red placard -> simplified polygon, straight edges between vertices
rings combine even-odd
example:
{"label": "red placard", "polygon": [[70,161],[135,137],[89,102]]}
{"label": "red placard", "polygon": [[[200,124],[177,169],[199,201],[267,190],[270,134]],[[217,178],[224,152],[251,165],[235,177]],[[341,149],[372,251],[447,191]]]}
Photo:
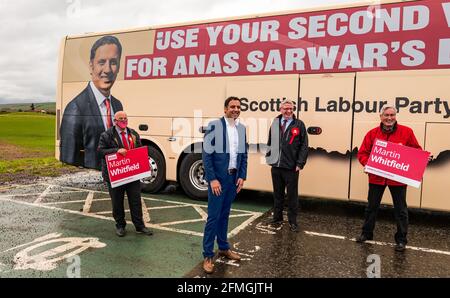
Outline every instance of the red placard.
{"label": "red placard", "polygon": [[365,167],[365,171],[372,174],[386,178],[418,188],[419,188],[428,160],[430,153],[422,150],[390,142],[376,139],[367,163]]}
{"label": "red placard", "polygon": [[117,153],[106,156],[106,161],[111,185],[112,189],[113,188],[151,176],[151,171],[149,162],[148,157],[148,150],[146,146],[133,149],[128,151],[125,157]]}

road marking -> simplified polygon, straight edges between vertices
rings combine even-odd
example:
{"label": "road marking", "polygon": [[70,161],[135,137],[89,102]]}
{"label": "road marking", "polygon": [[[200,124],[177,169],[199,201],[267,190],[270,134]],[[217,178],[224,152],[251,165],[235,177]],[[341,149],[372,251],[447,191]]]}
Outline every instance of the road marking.
{"label": "road marking", "polygon": [[[91,192],[105,194],[109,196],[109,192],[100,191],[85,189],[74,187],[56,185],[54,184],[43,183],[32,186],[34,187],[38,186],[40,185],[49,187],[48,186],[64,188],[74,190],[74,192]],[[162,202],[170,204],[175,204],[179,205],[190,206],[190,207],[195,206],[207,208],[207,204],[197,204],[187,203],[176,201],[167,200],[148,197],[146,197],[142,196],[143,199],[153,201]],[[35,194],[26,194],[4,195],[6,196],[1,195],[0,197],[28,196],[35,195],[39,195],[39,193]],[[260,213],[247,210],[237,209],[232,209],[232,211],[241,212],[245,212]],[[50,192],[49,194],[50,194],[72,193],[70,192]],[[18,186],[18,188],[23,188],[30,187],[30,185],[26,185],[22,186]],[[72,202],[76,202],[78,201],[74,201]]]}
{"label": "road marking", "polygon": [[[63,204],[80,203],[84,203],[87,201],[85,200],[75,200],[73,201],[69,201],[51,202],[41,203],[38,205],[58,205]],[[111,201],[111,199],[110,198],[106,198],[104,199],[94,199],[93,202],[104,201]]]}
{"label": "road marking", "polygon": [[150,214],[144,200],[141,198],[142,211],[143,215],[143,219],[144,223],[150,223],[151,220],[150,215]]}
{"label": "road marking", "polygon": [[[0,191],[6,190],[16,187],[12,185],[8,186],[6,186],[0,187]],[[1,266],[1,262],[0,264]]]}
{"label": "road marking", "polygon": [[[263,213],[257,212],[252,212],[253,214],[250,218],[245,221],[240,225],[231,231],[228,235],[230,238],[236,235],[242,230],[246,227],[252,222],[258,218],[263,215]],[[247,212],[249,212],[248,210]]]}
{"label": "road marking", "polygon": [[[14,258],[14,264],[15,262],[14,270],[23,270],[32,269],[40,271],[50,271],[56,269],[59,262],[65,259],[68,259],[81,253],[86,250],[93,248],[102,248],[107,247],[105,243],[100,242],[98,238],[90,237],[83,238],[79,237],[69,237],[67,238],[60,238],[50,239],[43,242],[39,242],[17,253]],[[37,248],[47,247],[51,244],[55,244],[56,243],[64,243],[42,252],[36,253]]]}
{"label": "road marking", "polygon": [[50,191],[53,187],[52,185],[51,185],[47,187],[39,196],[34,202],[34,204],[39,204],[45,197]]}
{"label": "road marking", "polygon": [[332,238],[343,240],[348,239],[344,236],[341,236],[328,234],[320,233],[305,231],[305,233],[309,235],[316,236]]}
{"label": "road marking", "polygon": [[36,242],[40,242],[55,238],[59,237],[63,234],[57,233],[52,233],[36,239],[28,243],[23,244],[6,250],[0,253],[1,254],[18,249],[22,247],[30,245]]}
{"label": "road marking", "polygon": [[85,203],[83,207],[83,213],[90,213],[90,211],[92,204],[94,196],[94,192],[91,191],[87,196]]}
{"label": "road marking", "polygon": [[240,264],[233,260],[224,260],[220,258],[219,258],[214,262],[219,263],[225,264],[227,265],[231,265],[236,267],[240,267]]}
{"label": "road marking", "polygon": [[279,227],[274,227],[270,225],[266,225],[260,222],[260,223],[257,224],[255,228],[263,233],[268,234],[272,234],[272,235],[276,234],[276,231],[281,230],[282,226],[282,225],[277,226]]}
{"label": "road marking", "polygon": [[[306,234],[313,236],[332,238],[342,240],[347,240],[351,241],[356,242],[356,238],[348,238],[344,236],[341,236],[328,234],[305,231]],[[418,251],[433,253],[446,255],[450,255],[450,252],[448,251],[439,250],[426,248],[411,246],[407,245],[406,248],[407,249]],[[366,241],[366,243],[382,246],[388,246],[395,247],[396,244],[392,243],[376,241]]]}
{"label": "road marking", "polygon": [[[33,207],[42,208],[50,210],[66,212],[66,213],[100,219],[106,220],[114,222],[114,218],[106,216],[100,214],[111,214],[113,211],[94,213],[85,213],[78,211],[66,209],[61,208],[42,203],[38,204],[30,203],[22,201],[15,200],[1,196],[0,197],[0,201],[4,201]],[[232,211],[243,212],[249,214],[241,215],[240,214],[229,216],[232,217],[251,216],[251,218],[245,221],[231,232],[228,235],[230,238],[235,235],[241,230],[249,223],[257,218],[262,215],[262,213],[243,210],[237,209],[232,209]],[[182,229],[163,226],[159,224],[152,224],[146,223],[146,227],[167,231],[196,236],[203,237],[203,233],[192,231]],[[172,201],[168,201],[173,204],[178,204],[182,207],[186,207],[203,206],[198,204],[191,204]],[[147,199],[162,202],[168,202],[162,199],[147,198]],[[131,220],[126,222],[129,224],[132,224]],[[92,191],[95,192],[100,192],[98,191]]]}
{"label": "road marking", "polygon": [[[200,219],[195,219],[179,221],[162,223],[159,223],[159,225],[164,226],[174,225],[186,223],[203,222],[204,222],[207,220],[202,218]],[[234,214],[236,215],[231,215],[228,217],[233,218],[250,216],[253,214]]]}
{"label": "road marking", "polygon": [[182,205],[178,206],[174,205],[176,206],[167,206],[151,207],[146,208],[149,210],[157,210],[168,209],[179,208],[183,208],[192,207],[190,206]]}
{"label": "road marking", "polygon": [[[12,194],[4,195],[0,195],[0,197],[24,197],[35,196],[39,196],[43,193],[33,193],[21,194],[17,193],[19,194]],[[70,194],[75,193],[90,192],[88,191],[73,191],[57,192],[53,192],[49,191],[51,192],[46,193],[47,197],[49,195]],[[39,203],[42,204],[50,204],[48,203]],[[85,200],[81,201],[84,202],[84,201]]]}
{"label": "road marking", "polygon": [[197,206],[193,206],[194,209],[199,213],[202,218],[202,219],[206,221],[208,216],[208,215],[201,207]]}

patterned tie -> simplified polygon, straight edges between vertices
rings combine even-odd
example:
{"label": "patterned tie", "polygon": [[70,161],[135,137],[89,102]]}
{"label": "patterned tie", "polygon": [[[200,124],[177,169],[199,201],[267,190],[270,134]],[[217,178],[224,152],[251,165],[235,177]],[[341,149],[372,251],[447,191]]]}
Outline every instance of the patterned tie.
{"label": "patterned tie", "polygon": [[107,127],[108,129],[113,126],[112,123],[111,114],[111,110],[110,101],[107,97],[105,100],[106,109],[107,111],[106,115],[107,119],[106,120]]}
{"label": "patterned tie", "polygon": [[285,119],[282,120],[281,130],[282,134],[284,134],[286,126],[286,124],[287,120]]}
{"label": "patterned tie", "polygon": [[121,132],[122,138],[122,142],[125,149],[129,150],[129,147],[127,139],[126,140],[126,135],[125,131],[123,131]]}

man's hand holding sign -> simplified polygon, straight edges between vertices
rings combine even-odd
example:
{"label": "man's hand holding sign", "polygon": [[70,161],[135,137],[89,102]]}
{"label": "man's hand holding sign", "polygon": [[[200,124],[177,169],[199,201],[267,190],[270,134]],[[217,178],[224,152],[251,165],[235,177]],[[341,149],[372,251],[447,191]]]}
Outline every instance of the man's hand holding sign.
{"label": "man's hand holding sign", "polygon": [[367,163],[364,170],[369,173],[403,183],[414,187],[419,188],[430,154],[429,152],[406,146],[401,145],[387,141],[376,139]]}
{"label": "man's hand holding sign", "polygon": [[146,146],[128,150],[122,148],[117,153],[106,156],[108,171],[109,176],[112,188],[119,186],[151,176],[150,166],[148,160],[148,151]]}

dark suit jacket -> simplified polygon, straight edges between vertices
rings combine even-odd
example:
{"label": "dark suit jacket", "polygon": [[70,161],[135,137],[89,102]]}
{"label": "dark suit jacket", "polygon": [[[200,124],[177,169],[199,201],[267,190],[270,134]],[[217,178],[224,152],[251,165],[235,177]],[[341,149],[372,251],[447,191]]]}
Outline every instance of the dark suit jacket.
{"label": "dark suit jacket", "polygon": [[[214,180],[218,180],[222,183],[228,174],[228,169],[230,157],[230,150],[227,133],[225,118],[220,119],[212,122],[207,127],[204,138],[202,157],[204,165],[206,179],[209,183]],[[248,147],[246,141],[246,131],[244,126],[240,124],[237,125],[238,135],[237,175],[237,178],[246,179],[247,171]]]}
{"label": "dark suit jacket", "polygon": [[[64,112],[60,129],[60,159],[62,162],[77,166],[96,169],[100,169],[100,159],[97,152],[97,149],[100,136],[105,130],[100,110],[93,92],[89,85],[67,105]],[[123,106],[119,100],[111,96],[111,103],[114,112],[123,111]]]}
{"label": "dark suit jacket", "polygon": [[[109,182],[109,177],[107,169],[105,156],[111,154],[116,153],[119,149],[124,148],[122,143],[121,138],[117,132],[115,125],[106,131],[101,134],[97,150],[101,158],[102,174],[104,180]],[[127,128],[127,133],[132,137],[134,144],[134,149],[142,146],[139,134],[133,129]]]}

